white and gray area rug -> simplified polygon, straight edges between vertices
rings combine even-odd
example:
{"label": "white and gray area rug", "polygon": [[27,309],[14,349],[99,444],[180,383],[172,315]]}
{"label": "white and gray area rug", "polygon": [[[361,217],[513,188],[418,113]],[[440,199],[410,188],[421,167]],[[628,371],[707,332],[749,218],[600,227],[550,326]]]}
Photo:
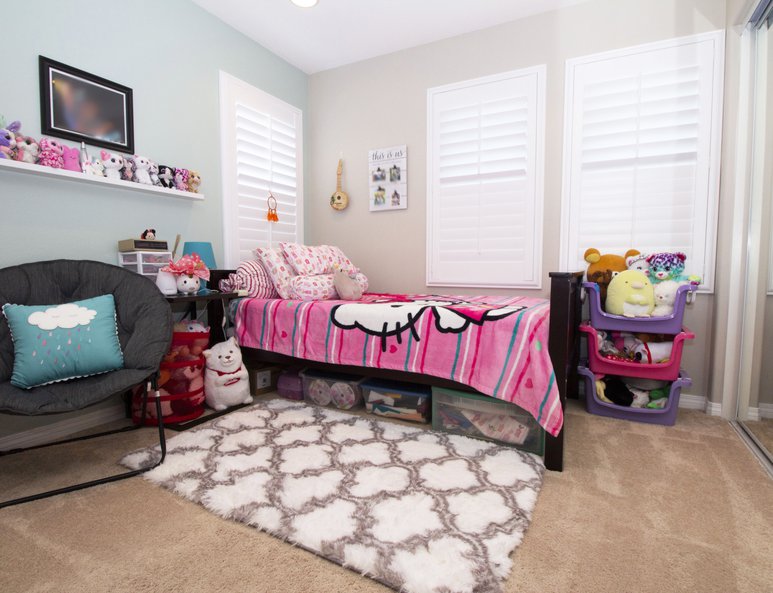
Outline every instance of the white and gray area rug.
{"label": "white and gray area rug", "polygon": [[[232,413],[170,439],[166,463],[143,475],[149,480],[175,492],[217,514],[253,526],[401,591],[416,593],[499,592],[512,564],[510,555],[520,543],[527,528],[542,482],[544,468],[541,458],[483,441],[438,433],[285,400],[270,400]],[[147,448],[126,456],[121,463],[133,469],[159,454],[157,448]]]}

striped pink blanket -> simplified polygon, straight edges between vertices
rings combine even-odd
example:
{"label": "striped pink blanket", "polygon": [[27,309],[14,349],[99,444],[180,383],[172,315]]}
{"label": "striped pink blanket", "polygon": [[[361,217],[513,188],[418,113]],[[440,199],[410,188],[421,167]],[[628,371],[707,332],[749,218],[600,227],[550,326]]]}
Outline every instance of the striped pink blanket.
{"label": "striped pink blanket", "polygon": [[337,364],[371,367],[426,374],[453,380],[471,387],[485,394],[514,403],[529,411],[550,434],[556,435],[561,430],[563,415],[548,348],[549,302],[542,299],[519,297],[480,297],[366,294],[361,301],[302,301],[271,299],[244,299],[239,302],[235,317],[236,334],[241,346],[271,351],[299,358]]}

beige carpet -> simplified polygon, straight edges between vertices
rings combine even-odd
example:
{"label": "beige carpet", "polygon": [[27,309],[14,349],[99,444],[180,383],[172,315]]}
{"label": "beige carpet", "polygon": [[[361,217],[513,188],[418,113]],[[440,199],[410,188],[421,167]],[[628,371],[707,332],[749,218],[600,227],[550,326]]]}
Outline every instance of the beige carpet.
{"label": "beige carpet", "polygon": [[[529,532],[514,556],[514,570],[505,587],[508,592],[657,593],[682,591],[706,593],[773,592],[773,483],[727,423],[698,412],[681,410],[676,428],[632,424],[588,415],[574,402],[568,412],[566,472],[547,474]],[[379,584],[245,526],[220,519],[204,509],[138,478],[0,511],[0,590],[4,593],[176,592],[193,593],[245,592],[352,593],[389,591]],[[59,449],[0,458],[0,496],[7,497],[22,493],[17,484],[25,480],[36,487],[60,486],[63,479],[84,475],[84,464],[112,470],[121,454],[153,441],[151,429],[110,439],[96,451],[87,443]]]}

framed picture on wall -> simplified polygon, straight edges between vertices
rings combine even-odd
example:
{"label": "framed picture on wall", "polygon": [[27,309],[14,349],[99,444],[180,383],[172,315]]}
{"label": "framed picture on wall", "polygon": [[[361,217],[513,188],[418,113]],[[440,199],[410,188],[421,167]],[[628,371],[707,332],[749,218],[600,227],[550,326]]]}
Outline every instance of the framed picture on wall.
{"label": "framed picture on wall", "polygon": [[42,134],[90,144],[125,153],[134,153],[133,108],[132,89],[39,55],[41,107],[41,128]]}
{"label": "framed picture on wall", "polygon": [[407,209],[407,149],[406,145],[384,148],[369,151],[368,165],[369,193],[369,211],[373,212],[380,211]]}

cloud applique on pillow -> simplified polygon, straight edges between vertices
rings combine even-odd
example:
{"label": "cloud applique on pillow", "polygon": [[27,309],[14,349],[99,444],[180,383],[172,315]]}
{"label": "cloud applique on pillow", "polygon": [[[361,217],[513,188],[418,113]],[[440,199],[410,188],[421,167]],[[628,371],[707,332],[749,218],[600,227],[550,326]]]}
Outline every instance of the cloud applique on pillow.
{"label": "cloud applique on pillow", "polygon": [[80,326],[85,326],[89,324],[97,314],[96,310],[81,306],[72,303],[68,303],[46,309],[45,311],[38,311],[31,314],[27,320],[29,324],[37,327],[42,330],[49,331],[60,328],[63,329],[71,329]]}

